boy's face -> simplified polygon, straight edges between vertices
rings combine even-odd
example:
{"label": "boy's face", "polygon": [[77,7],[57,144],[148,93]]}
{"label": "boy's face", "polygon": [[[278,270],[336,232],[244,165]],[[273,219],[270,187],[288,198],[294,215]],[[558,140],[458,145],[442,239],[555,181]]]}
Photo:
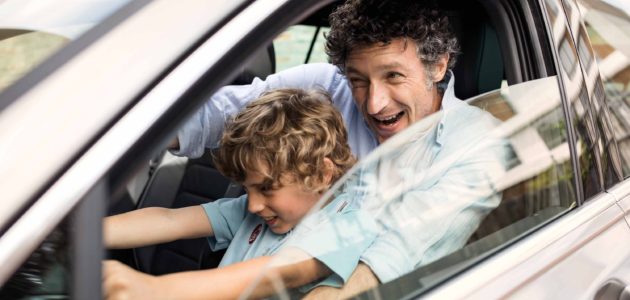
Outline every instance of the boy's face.
{"label": "boy's face", "polygon": [[264,177],[256,172],[249,172],[243,184],[247,191],[248,195],[248,211],[261,217],[273,232],[277,234],[282,234],[286,233],[298,224],[298,223],[314,205],[318,201],[320,194],[316,192],[305,191],[302,185],[297,183],[287,183],[275,190],[263,185]]}
{"label": "boy's face", "polygon": [[399,38],[386,45],[378,44],[368,46],[351,51],[346,61],[346,75],[350,83],[355,100],[367,123],[377,137],[379,142],[383,142],[395,134],[403,130],[415,122],[440,109],[441,98],[434,83],[432,88],[428,87],[428,83],[440,81],[446,71],[448,57],[444,57],[436,64],[433,79],[426,76],[425,66],[417,56],[415,44],[411,41],[407,42],[403,39]]}

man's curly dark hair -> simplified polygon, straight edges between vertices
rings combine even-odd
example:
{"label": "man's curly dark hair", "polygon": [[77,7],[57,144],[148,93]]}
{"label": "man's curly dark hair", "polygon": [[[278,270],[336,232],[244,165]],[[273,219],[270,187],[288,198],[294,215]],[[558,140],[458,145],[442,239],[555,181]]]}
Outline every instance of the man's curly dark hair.
{"label": "man's curly dark hair", "polygon": [[398,38],[412,39],[416,44],[418,56],[425,65],[429,78],[433,79],[432,68],[443,54],[449,54],[448,70],[453,68],[459,48],[456,38],[450,30],[448,18],[435,9],[430,8],[423,1],[403,0],[348,0],[330,15],[330,22],[331,28],[326,37],[326,51],[332,64],[336,65],[343,74],[345,70],[345,64],[348,54],[355,49],[380,43],[387,44]]}

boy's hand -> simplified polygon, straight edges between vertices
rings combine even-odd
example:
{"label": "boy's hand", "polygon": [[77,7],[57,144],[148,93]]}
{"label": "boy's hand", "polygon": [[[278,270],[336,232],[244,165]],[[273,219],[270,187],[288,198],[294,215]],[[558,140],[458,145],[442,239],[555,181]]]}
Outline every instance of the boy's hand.
{"label": "boy's hand", "polygon": [[103,263],[103,289],[104,299],[110,300],[129,299],[157,299],[166,295],[160,295],[159,289],[159,285],[157,284],[158,278],[156,277],[139,272],[115,260],[108,260]]}

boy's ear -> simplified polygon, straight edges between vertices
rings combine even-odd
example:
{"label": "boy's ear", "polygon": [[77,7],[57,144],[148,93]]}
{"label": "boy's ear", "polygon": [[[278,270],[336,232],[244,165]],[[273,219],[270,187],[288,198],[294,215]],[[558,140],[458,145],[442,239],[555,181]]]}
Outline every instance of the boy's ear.
{"label": "boy's ear", "polygon": [[323,179],[324,179],[323,183],[328,186],[332,184],[333,172],[334,174],[335,167],[334,163],[329,158],[325,157],[324,160],[324,175]]}

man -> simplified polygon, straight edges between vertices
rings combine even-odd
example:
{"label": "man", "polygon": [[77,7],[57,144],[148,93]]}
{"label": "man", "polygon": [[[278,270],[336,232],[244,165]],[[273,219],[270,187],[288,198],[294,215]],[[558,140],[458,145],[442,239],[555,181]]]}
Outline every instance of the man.
{"label": "man", "polygon": [[[361,262],[340,296],[347,296],[382,282],[387,282],[453,251],[463,246],[485,215],[498,204],[499,199],[493,186],[494,179],[502,173],[504,149],[501,141],[481,138],[495,126],[495,120],[485,113],[464,103],[454,96],[452,68],[458,51],[457,41],[450,31],[447,18],[415,1],[349,0],[330,15],[331,29],[327,36],[326,49],[333,65],[325,64],[304,65],[269,76],[265,81],[257,79],[250,85],[226,87],[218,91],[178,134],[179,148],[177,154],[195,157],[201,155],[206,147],[216,147],[224,122],[263,91],[275,88],[322,88],[330,94],[336,107],[340,110],[349,133],[349,143],[356,157],[363,158],[380,144],[390,140],[397,134],[433,114],[433,120],[425,122],[413,143],[403,143],[397,156],[409,161],[398,160],[389,166],[390,174],[405,163],[411,162],[413,171],[399,176],[413,179],[420,171],[433,175],[398,191],[408,191],[394,195],[383,195],[374,191],[360,192],[349,186],[345,196],[354,197],[376,215],[385,230],[362,257]],[[388,176],[378,176],[373,163],[363,167],[357,186],[367,186],[366,182],[383,179]],[[401,219],[408,213],[418,217],[415,225],[402,224]],[[438,214],[426,211],[440,206],[449,208]],[[324,294],[340,290],[320,288],[315,292]],[[461,149],[473,144],[480,145],[469,149]]]}

